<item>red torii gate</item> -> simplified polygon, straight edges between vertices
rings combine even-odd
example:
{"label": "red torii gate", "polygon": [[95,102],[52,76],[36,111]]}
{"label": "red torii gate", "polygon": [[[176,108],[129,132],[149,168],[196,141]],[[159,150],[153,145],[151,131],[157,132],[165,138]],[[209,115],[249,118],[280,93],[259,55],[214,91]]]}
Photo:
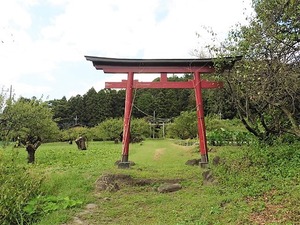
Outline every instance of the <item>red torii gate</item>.
{"label": "red torii gate", "polygon": [[[93,66],[98,70],[102,70],[106,73],[126,73],[128,76],[127,80],[123,80],[120,82],[105,82],[105,88],[126,88],[123,135],[122,150],[122,157],[118,167],[123,168],[129,168],[129,163],[128,159],[130,136],[130,124],[132,105],[132,97],[133,89],[144,88],[186,88],[195,90],[196,103],[198,123],[199,149],[201,156],[201,160],[200,164],[208,164],[208,155],[204,115],[204,110],[201,89],[221,88],[224,84],[221,82],[214,82],[201,79],[201,74],[206,73],[214,73],[214,58],[200,59],[132,59],[110,58],[89,56],[85,56],[86,60],[93,62]],[[139,82],[133,78],[135,73],[160,73],[160,82]],[[167,76],[168,73],[174,74],[177,73],[193,73],[195,79],[183,82],[172,82],[168,81]],[[227,57],[223,63],[223,69],[230,69],[236,61],[241,59],[241,57]]]}

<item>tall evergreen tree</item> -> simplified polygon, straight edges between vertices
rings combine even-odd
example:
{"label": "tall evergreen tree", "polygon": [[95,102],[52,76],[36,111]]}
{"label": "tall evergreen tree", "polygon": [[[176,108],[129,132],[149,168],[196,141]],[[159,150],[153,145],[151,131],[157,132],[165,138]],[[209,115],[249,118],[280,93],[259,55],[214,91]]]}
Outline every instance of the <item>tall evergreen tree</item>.
{"label": "tall evergreen tree", "polygon": [[125,100],[125,90],[119,90],[107,89],[107,96],[108,94],[109,103],[108,107],[110,108],[110,117],[115,118],[123,117],[124,112]]}
{"label": "tall evergreen tree", "polygon": [[52,111],[54,115],[53,117],[54,121],[58,124],[59,128],[63,129],[66,128],[70,127],[70,126],[72,122],[69,117],[70,110],[69,109],[68,102],[65,96],[61,99],[56,99],[48,101],[48,104]]}
{"label": "tall evergreen tree", "polygon": [[100,116],[99,114],[101,105],[100,104],[98,100],[98,95],[95,89],[94,88],[90,88],[87,93],[83,95],[83,100],[85,112],[84,116],[82,120],[84,124],[90,127],[97,125],[100,121]]}
{"label": "tall evergreen tree", "polygon": [[68,101],[69,108],[70,112],[68,116],[70,122],[72,126],[80,124],[85,125],[87,125],[83,123],[87,120],[84,119],[86,115],[82,96],[78,94],[74,97],[71,97]]}
{"label": "tall evergreen tree", "polygon": [[149,89],[138,89],[136,92],[135,101],[134,103],[136,107],[133,108],[133,116],[137,118],[141,118],[147,116],[147,115],[151,115],[153,114],[154,104],[154,98]]}

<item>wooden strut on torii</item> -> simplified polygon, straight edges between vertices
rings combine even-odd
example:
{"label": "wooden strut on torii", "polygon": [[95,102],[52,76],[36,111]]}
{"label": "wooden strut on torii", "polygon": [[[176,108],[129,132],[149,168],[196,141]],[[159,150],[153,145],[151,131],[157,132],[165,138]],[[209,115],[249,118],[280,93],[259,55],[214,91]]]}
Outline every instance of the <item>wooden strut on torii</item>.
{"label": "wooden strut on torii", "polygon": [[[208,154],[204,116],[204,109],[201,89],[206,89],[219,88],[223,87],[223,82],[214,82],[201,79],[201,74],[206,73],[212,73],[215,71],[214,66],[214,59],[211,58],[207,59],[126,59],[85,56],[86,60],[93,62],[94,67],[98,70],[102,70],[106,73],[127,73],[127,80],[123,80],[120,82],[106,82],[105,87],[108,88],[125,88],[126,92],[124,116],[123,138],[122,145],[122,155],[121,162],[119,165],[120,168],[129,168],[129,163],[128,159],[130,136],[130,125],[132,106],[132,97],[133,89],[144,88],[186,88],[195,90],[198,126],[199,148],[201,159],[200,165],[208,164]],[[134,79],[134,73],[140,73],[144,74],[151,73],[160,73],[160,82],[140,82]],[[189,81],[181,82],[174,82],[168,81],[167,76],[168,73],[174,74],[193,73],[194,79]],[[240,60],[242,57],[227,57],[223,63],[223,69],[230,69],[234,64],[234,62]]]}

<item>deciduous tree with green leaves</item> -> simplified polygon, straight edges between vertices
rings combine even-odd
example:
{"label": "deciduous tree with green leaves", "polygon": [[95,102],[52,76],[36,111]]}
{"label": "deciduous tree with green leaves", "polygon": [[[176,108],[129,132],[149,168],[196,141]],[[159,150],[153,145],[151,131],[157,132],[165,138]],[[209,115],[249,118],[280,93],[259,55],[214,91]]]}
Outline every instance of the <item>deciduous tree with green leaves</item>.
{"label": "deciduous tree with green leaves", "polygon": [[183,139],[193,138],[197,137],[197,128],[198,130],[197,123],[197,118],[196,111],[184,111],[182,112],[181,112],[180,116],[176,117],[174,121],[171,125],[168,126],[168,135],[174,138],[178,138],[176,137]]}
{"label": "deciduous tree with green leaves", "polygon": [[225,56],[243,55],[243,59],[235,64],[235,68],[227,73],[222,75],[225,77],[226,89],[229,93],[239,116],[247,129],[262,140],[268,141],[285,133],[293,134],[300,137],[300,41],[300,0],[253,0],[253,6],[256,13],[254,17],[249,19],[249,25],[245,26],[238,26],[235,30],[231,31],[227,39],[222,43],[221,47],[213,48],[221,59]]}
{"label": "deciduous tree with green leaves", "polygon": [[10,140],[17,139],[19,143],[24,144],[28,153],[28,163],[35,163],[35,153],[39,146],[41,145],[42,141],[50,141],[55,139],[59,131],[56,123],[52,119],[53,115],[50,109],[46,104],[39,100],[33,99],[29,100],[29,99],[20,98],[17,102],[9,101],[8,102],[1,116],[1,134],[3,139]]}

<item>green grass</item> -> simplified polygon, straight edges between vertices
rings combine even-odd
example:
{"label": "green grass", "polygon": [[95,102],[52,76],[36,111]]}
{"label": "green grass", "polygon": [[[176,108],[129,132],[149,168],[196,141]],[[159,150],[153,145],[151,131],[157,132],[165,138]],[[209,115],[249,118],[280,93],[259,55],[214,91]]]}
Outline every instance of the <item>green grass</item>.
{"label": "green grass", "polygon": [[[83,203],[73,207],[57,209],[43,215],[36,224],[43,225],[62,224],[68,222],[73,225],[72,217],[77,216],[83,221],[93,224],[199,224],[254,224],[260,220],[270,224],[295,224],[299,219],[300,212],[299,207],[300,198],[299,177],[300,159],[299,145],[289,146],[276,146],[270,149],[262,147],[236,146],[214,147],[213,151],[209,153],[210,161],[217,155],[221,157],[221,164],[216,166],[210,164],[208,168],[212,170],[218,184],[203,185],[202,174],[205,169],[184,165],[188,159],[199,158],[198,150],[194,147],[181,146],[177,145],[171,140],[147,140],[140,144],[134,144],[130,146],[129,160],[137,164],[129,169],[118,169],[114,164],[121,156],[121,144],[115,144],[111,142],[90,142],[87,151],[78,151],[76,146],[65,143],[51,143],[41,145],[36,154],[36,165],[26,165],[26,152],[22,147],[14,156],[16,163],[28,169],[31,173],[43,178],[41,190],[44,196],[55,196],[59,198],[66,198]],[[103,191],[95,191],[95,183],[99,177],[106,173],[131,175],[135,179],[152,179],[152,184],[142,186],[121,185],[119,190],[115,192]],[[156,188],[165,181],[176,179],[182,184],[182,189],[176,192],[162,194],[157,192]],[[11,158],[11,148],[0,151],[0,157],[5,157],[8,163]],[[87,213],[84,208],[87,203],[95,203],[98,207]]]}

